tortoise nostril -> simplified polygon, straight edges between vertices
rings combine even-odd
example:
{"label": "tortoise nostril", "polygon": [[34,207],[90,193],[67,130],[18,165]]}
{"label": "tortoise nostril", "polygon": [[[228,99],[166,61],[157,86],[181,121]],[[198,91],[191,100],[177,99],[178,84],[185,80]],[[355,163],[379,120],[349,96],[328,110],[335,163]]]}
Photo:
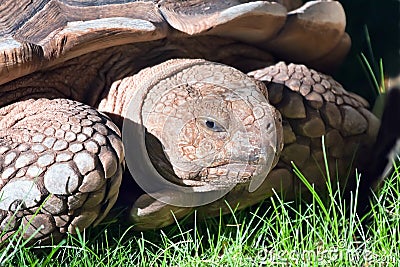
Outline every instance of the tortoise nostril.
{"label": "tortoise nostril", "polygon": [[249,158],[249,162],[256,163],[257,163],[259,158],[258,155],[250,155]]}
{"label": "tortoise nostril", "polygon": [[268,155],[272,156],[270,155],[273,155],[267,152],[268,150],[264,148],[257,148],[250,152],[248,156],[248,163],[250,163],[260,165],[266,164],[268,160]]}
{"label": "tortoise nostril", "polygon": [[258,163],[260,159],[261,158],[260,153],[251,153],[248,158],[248,162],[251,163]]}
{"label": "tortoise nostril", "polygon": [[272,123],[268,123],[266,128],[267,130],[268,133],[272,128]]}

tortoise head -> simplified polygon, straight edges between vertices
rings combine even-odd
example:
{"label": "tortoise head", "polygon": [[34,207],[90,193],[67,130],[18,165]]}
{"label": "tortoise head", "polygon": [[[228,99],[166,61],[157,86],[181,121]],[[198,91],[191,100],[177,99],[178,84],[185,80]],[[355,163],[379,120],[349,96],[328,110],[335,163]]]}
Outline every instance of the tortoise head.
{"label": "tortoise head", "polygon": [[[138,184],[148,193],[173,187],[178,191],[186,190],[190,194],[194,191],[211,192],[221,192],[218,198],[240,183],[249,183],[248,191],[254,191],[262,182],[277,161],[282,147],[282,131],[279,113],[268,103],[265,87],[260,83],[231,67],[202,60],[173,60],[144,70],[133,77],[136,90],[126,107],[123,129],[123,139],[125,143],[128,166]],[[161,177],[150,162],[144,142],[144,128],[161,143],[166,158],[171,165],[176,176],[168,181]],[[192,204],[201,205],[217,200],[213,197],[204,202]],[[168,203],[176,206],[182,203]],[[139,98],[144,100],[138,105]]]}

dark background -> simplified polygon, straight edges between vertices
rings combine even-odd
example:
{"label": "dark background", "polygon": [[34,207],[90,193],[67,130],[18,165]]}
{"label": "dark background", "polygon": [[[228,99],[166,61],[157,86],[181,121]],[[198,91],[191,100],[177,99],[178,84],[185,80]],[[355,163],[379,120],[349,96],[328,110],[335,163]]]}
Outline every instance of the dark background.
{"label": "dark background", "polygon": [[[353,91],[367,98],[372,104],[376,96],[376,90],[368,81],[368,75],[363,70],[360,60],[360,53],[363,52],[371,63],[375,62],[377,68],[378,66],[379,57],[383,59],[384,70],[386,78],[395,77],[400,75],[400,21],[399,17],[400,13],[400,0],[342,0],[341,3],[345,9],[347,20],[346,30],[352,38],[352,48],[345,62],[334,75],[337,80],[343,84],[346,89]],[[367,38],[365,32],[367,26],[374,55],[369,52]],[[378,74],[378,68],[374,70]]]}

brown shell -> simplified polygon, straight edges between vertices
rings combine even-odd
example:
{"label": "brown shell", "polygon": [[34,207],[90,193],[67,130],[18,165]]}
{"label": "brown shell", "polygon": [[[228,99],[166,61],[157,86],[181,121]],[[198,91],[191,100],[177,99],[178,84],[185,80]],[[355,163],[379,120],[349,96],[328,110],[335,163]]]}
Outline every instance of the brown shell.
{"label": "brown shell", "polygon": [[[135,1],[105,0],[99,1],[47,0],[33,1],[23,0],[16,2],[12,0],[6,0],[1,3],[0,16],[0,84],[88,53],[119,45],[158,40],[195,37],[216,36],[255,46],[262,50],[270,52],[282,59],[310,64],[321,70],[330,69],[341,62],[350,47],[350,40],[345,32],[345,17],[343,8],[338,1],[315,1],[297,9],[300,0],[284,0],[276,2],[260,1],[203,1],[197,0],[175,1]],[[202,50],[214,50],[208,46]]]}

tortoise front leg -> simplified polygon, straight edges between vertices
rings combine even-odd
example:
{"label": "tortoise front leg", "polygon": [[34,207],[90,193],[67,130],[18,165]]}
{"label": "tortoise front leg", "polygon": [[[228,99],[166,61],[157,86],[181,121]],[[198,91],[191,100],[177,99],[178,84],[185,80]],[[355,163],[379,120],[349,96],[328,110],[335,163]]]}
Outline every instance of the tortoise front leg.
{"label": "tortoise front leg", "polygon": [[75,233],[76,228],[83,229],[102,220],[116,201],[123,172],[124,152],[118,128],[106,117],[91,107],[68,99],[30,99],[7,106],[0,109],[0,175],[1,179],[0,190],[0,229],[7,232],[13,232],[21,225],[26,226],[24,233],[25,239],[39,229],[34,239],[44,239],[60,237],[65,232]]}

